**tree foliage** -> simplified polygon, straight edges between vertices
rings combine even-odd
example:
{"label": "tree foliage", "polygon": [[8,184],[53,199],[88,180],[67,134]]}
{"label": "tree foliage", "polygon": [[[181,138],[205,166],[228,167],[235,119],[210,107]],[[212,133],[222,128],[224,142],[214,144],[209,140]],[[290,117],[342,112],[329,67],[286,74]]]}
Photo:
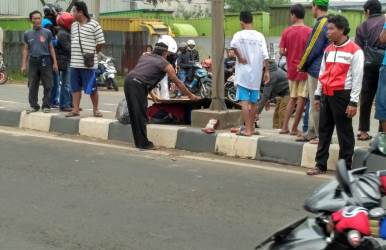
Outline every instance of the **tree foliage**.
{"label": "tree foliage", "polygon": [[239,12],[244,10],[253,11],[267,11],[269,10],[269,6],[274,5],[283,4],[287,4],[291,2],[288,0],[225,0],[226,4],[226,7],[227,11],[232,12]]}

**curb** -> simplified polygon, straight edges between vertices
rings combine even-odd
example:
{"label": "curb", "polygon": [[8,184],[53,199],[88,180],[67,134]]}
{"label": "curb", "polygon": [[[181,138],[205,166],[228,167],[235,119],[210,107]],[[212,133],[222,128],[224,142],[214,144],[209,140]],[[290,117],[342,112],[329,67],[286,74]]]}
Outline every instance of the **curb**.
{"label": "curb", "polygon": [[[172,149],[184,150],[201,153],[204,152],[234,157],[292,165],[302,167],[310,168],[314,167],[314,162],[317,146],[306,143],[295,142],[278,136],[258,136],[246,137],[224,132],[217,132],[210,135],[203,133],[200,129],[188,127],[149,124],[147,127],[148,138],[157,146]],[[130,125],[124,125],[115,120],[91,117],[79,118],[81,117],[67,118],[60,114],[52,114],[37,113],[27,114],[23,111],[17,110],[10,110],[0,109],[0,126],[16,127],[46,132],[53,132],[74,135],[79,135],[106,140],[119,141],[133,144],[134,142]],[[336,144],[331,144],[330,151],[330,158],[328,164],[328,169],[335,170],[335,164],[338,158],[339,146]],[[368,166],[372,169],[384,169],[384,158],[374,155],[370,157]],[[361,167],[360,161],[362,160],[367,149],[359,148],[355,151],[354,162],[359,161],[353,168]]]}

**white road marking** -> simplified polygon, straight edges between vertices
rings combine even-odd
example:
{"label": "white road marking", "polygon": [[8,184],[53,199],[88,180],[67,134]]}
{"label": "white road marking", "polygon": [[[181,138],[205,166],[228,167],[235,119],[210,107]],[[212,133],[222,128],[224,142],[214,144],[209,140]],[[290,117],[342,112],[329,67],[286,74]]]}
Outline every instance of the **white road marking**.
{"label": "white road marking", "polygon": [[28,103],[18,102],[6,100],[0,100],[0,102],[14,104],[26,104]]}
{"label": "white road marking", "polygon": [[[103,143],[99,142],[95,142],[72,138],[66,138],[60,137],[56,135],[48,134],[41,132],[33,131],[25,131],[7,130],[0,128],[0,133],[15,136],[26,137],[41,138],[43,139],[60,141],[78,144],[88,145],[102,147],[121,150],[133,152],[141,152],[141,156],[151,155],[168,156],[172,155],[170,153],[161,151],[141,151],[135,148],[127,146],[122,146]],[[173,156],[173,158],[200,161],[211,163],[224,164],[231,166],[245,167],[258,169],[268,171],[289,174],[305,176],[303,169],[299,170],[294,170],[272,167],[260,165],[256,163],[237,162],[218,159],[209,158],[205,157],[188,155],[179,155],[177,156]],[[327,175],[321,175],[323,176],[309,177],[312,178],[331,179],[334,177]]]}

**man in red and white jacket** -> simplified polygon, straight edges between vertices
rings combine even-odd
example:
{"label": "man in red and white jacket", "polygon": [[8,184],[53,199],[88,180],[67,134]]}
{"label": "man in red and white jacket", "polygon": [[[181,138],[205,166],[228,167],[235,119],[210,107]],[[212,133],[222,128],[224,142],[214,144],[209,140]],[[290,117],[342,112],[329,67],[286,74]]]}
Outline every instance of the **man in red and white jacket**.
{"label": "man in red and white jacket", "polygon": [[355,141],[352,123],[352,118],[357,114],[357,106],[362,85],[364,64],[364,55],[360,47],[348,38],[348,34],[350,30],[348,21],[344,16],[337,15],[329,18],[328,23],[328,30],[327,34],[332,43],[326,48],[321,67],[319,78],[318,87],[315,93],[315,108],[320,111],[320,116],[319,131],[320,139],[316,156],[316,164],[314,169],[307,171],[307,175],[315,175],[324,174],[327,169],[327,163],[329,156],[329,149],[334,129],[336,127],[340,148],[339,159],[345,159],[349,168],[351,168],[352,158],[354,150]]}

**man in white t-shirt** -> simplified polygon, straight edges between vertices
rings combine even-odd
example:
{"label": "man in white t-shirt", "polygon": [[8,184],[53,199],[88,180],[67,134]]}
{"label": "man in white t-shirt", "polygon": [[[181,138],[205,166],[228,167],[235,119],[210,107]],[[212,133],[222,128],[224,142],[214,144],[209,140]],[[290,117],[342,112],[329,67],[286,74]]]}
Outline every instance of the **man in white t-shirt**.
{"label": "man in white t-shirt", "polygon": [[240,130],[239,135],[248,136],[255,134],[255,129],[254,122],[256,117],[257,107],[257,103],[260,98],[260,89],[262,78],[266,85],[270,80],[268,61],[269,57],[266,42],[264,36],[259,32],[253,29],[253,17],[251,13],[246,11],[240,12],[240,19],[242,31],[237,32],[234,36],[231,42],[231,46],[234,50],[237,57],[235,72],[235,83],[237,86],[236,98],[242,107],[242,114],[245,125],[245,131]]}

